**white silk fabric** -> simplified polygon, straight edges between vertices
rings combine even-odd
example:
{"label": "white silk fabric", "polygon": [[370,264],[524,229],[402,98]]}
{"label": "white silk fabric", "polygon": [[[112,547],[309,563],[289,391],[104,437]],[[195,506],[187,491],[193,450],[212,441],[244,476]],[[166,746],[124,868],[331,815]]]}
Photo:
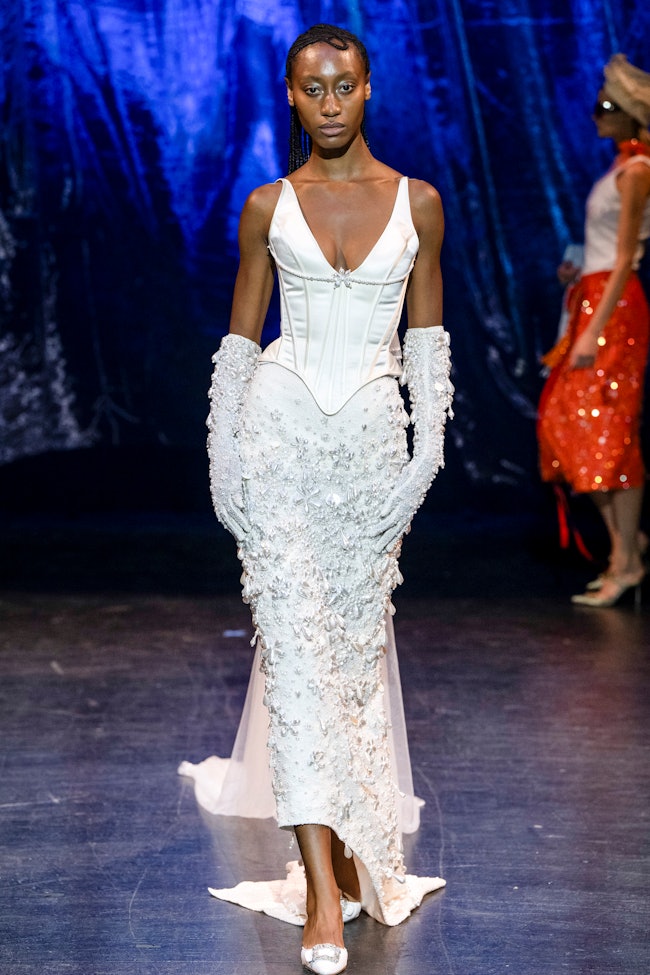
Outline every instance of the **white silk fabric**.
{"label": "white silk fabric", "polygon": [[282,323],[281,337],[265,348],[260,362],[275,362],[300,376],[323,412],[329,415],[337,412],[358,388],[380,376],[401,374],[401,351],[397,335],[408,279],[418,248],[418,238],[411,217],[408,193],[408,179],[404,176],[399,182],[393,211],[381,236],[358,268],[346,271],[334,269],[325,258],[302,213],[293,185],[285,178],[269,232],[269,249],[276,263],[280,288]]}

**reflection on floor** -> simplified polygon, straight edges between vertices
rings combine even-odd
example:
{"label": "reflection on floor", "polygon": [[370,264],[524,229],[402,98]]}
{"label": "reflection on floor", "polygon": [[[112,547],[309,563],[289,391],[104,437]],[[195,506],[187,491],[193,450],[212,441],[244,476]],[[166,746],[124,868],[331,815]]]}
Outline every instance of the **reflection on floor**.
{"label": "reflection on floor", "polygon": [[[19,585],[12,585],[5,566],[0,595],[0,751],[3,771],[0,798],[0,971],[5,975],[285,975],[299,972],[300,929],[210,898],[207,887],[282,875],[285,861],[297,855],[273,824],[201,816],[189,784],[174,773],[179,761],[230,752],[252,658],[250,621],[233,582],[221,584],[235,564],[222,539],[212,567],[195,535],[187,531],[182,559],[168,535],[143,547],[148,557],[170,561],[169,545],[177,553],[174,572],[152,564],[145,582],[136,586],[134,563],[142,549],[142,525],[123,571],[131,584],[119,587],[118,563],[108,566],[108,534],[94,552],[41,531],[13,557]],[[446,877],[448,889],[430,896],[412,918],[396,929],[386,929],[364,916],[346,927],[350,975],[578,975],[642,975],[650,970],[648,872],[650,857],[650,722],[648,609],[579,610],[570,606],[566,594],[583,583],[590,570],[543,557],[516,533],[467,537],[450,531],[408,539],[396,625],[416,790],[426,800],[421,831],[406,844],[409,870]],[[129,548],[120,533],[113,535],[114,555]],[[201,588],[190,585],[198,562],[203,568]],[[33,559],[35,584],[27,586],[28,552]],[[177,574],[183,559],[195,569]]]}

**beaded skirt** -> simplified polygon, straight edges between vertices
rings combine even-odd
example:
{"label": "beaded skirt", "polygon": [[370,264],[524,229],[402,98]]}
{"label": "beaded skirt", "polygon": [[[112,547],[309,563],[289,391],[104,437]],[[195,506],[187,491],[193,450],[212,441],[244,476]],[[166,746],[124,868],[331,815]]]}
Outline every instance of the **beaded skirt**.
{"label": "beaded skirt", "polygon": [[571,346],[586,327],[601,298],[610,273],[606,271],[587,275],[581,279],[571,297],[569,326],[565,337],[551,354],[553,367],[542,392],[539,406],[538,435],[540,468],[542,479],[549,482],[566,482],[578,493],[642,487],[645,473],[640,444],[640,427],[645,369],[648,353],[649,318],[647,302],[637,275],[631,274],[615,310],[609,320],[593,368],[570,369],[568,359]]}
{"label": "beaded skirt", "polygon": [[391,611],[391,592],[401,580],[395,553],[376,555],[371,537],[382,505],[408,460],[405,428],[408,421],[395,378],[381,377],[360,388],[336,415],[321,412],[300,377],[274,363],[264,363],[256,371],[245,406],[240,435],[245,501],[251,529],[238,551],[243,565],[243,595],[250,605],[260,648],[269,721],[269,757],[279,826],[319,823],[331,827],[354,856],[362,885],[364,908],[384,923],[395,924],[407,916],[425,892],[443,884],[438,878],[406,878],[398,818],[398,786],[391,767],[382,667],[386,643],[386,613]]}

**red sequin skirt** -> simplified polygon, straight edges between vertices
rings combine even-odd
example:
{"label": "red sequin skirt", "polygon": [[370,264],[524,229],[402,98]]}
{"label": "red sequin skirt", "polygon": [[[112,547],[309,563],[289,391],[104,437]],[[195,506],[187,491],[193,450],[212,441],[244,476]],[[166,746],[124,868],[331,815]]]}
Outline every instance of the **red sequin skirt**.
{"label": "red sequin skirt", "polygon": [[648,352],[649,320],[648,304],[637,276],[631,273],[620,299],[603,332],[604,344],[600,347],[593,367],[586,369],[570,369],[568,352],[577,338],[587,326],[601,299],[610,271],[587,274],[575,287],[570,299],[570,320],[566,335],[550,353],[548,360],[553,367],[541,394],[537,428],[541,477],[546,482],[567,482],[578,493],[642,487],[645,477],[639,435],[645,368]]}

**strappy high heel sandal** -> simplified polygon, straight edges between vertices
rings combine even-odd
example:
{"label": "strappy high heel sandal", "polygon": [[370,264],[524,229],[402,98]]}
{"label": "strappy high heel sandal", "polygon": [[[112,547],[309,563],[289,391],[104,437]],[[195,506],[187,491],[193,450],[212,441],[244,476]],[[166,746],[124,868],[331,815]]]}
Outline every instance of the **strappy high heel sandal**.
{"label": "strappy high heel sandal", "polygon": [[[608,567],[594,579],[588,582],[585,588],[587,592],[592,592],[599,591],[603,586],[606,580],[612,576]],[[645,562],[648,554],[649,542],[648,536],[644,532],[640,530],[638,534],[638,549],[642,561]]]}
{"label": "strappy high heel sandal", "polygon": [[637,575],[607,575],[599,591],[588,591],[582,594],[573,595],[570,600],[576,605],[598,608],[608,608],[617,604],[627,592],[634,590],[634,604],[637,609],[641,607],[642,583],[645,576],[645,569],[642,569]]}
{"label": "strappy high heel sandal", "polygon": [[596,592],[603,588],[605,581],[609,576],[607,571],[601,573],[594,579],[590,581],[586,584],[585,590],[588,592]]}

